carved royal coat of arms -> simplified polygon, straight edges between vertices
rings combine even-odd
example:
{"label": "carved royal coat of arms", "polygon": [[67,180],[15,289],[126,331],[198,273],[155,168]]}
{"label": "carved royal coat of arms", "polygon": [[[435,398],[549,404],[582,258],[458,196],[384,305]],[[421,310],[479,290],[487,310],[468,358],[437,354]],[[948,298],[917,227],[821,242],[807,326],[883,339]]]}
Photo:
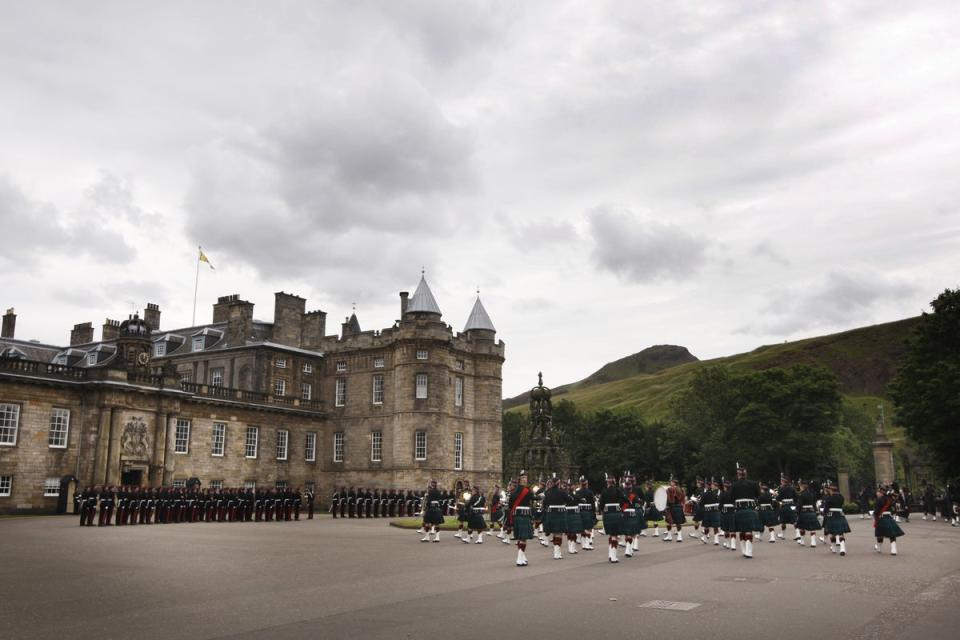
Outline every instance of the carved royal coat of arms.
{"label": "carved royal coat of arms", "polygon": [[121,439],[121,445],[123,454],[130,457],[140,459],[145,459],[149,457],[150,446],[147,426],[142,417],[134,417],[128,421],[124,427]]}

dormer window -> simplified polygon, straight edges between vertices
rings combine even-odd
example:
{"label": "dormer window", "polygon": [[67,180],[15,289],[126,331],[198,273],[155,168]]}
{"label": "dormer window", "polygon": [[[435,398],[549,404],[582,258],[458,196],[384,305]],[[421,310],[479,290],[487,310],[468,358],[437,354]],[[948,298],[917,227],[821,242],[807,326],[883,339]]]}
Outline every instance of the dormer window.
{"label": "dormer window", "polygon": [[202,351],[204,348],[204,336],[196,336],[192,338],[192,342],[191,351],[196,352]]}
{"label": "dormer window", "polygon": [[161,357],[166,355],[166,341],[159,341],[154,344],[154,357]]}
{"label": "dormer window", "polygon": [[64,354],[58,354],[54,360],[54,364],[59,365],[67,365],[67,356],[64,352]]}
{"label": "dormer window", "polygon": [[93,366],[97,364],[98,360],[98,353],[95,351],[90,351],[87,355],[87,362],[88,366]]}

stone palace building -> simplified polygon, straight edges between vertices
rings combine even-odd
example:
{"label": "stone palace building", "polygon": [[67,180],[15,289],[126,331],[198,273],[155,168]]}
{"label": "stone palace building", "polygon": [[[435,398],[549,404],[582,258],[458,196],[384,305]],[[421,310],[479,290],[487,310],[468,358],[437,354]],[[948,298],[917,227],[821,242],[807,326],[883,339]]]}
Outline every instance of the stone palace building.
{"label": "stone palace building", "polygon": [[324,311],[307,311],[303,297],[277,292],[272,323],[254,320],[253,304],[234,295],[218,298],[210,324],[163,330],[157,304],[122,322],[107,319],[97,342],[91,322],[74,325],[68,346],[52,346],[15,338],[16,314],[8,309],[0,333],[0,513],[69,511],[74,489],[95,484],[180,485],[195,477],[205,486],[312,487],[322,505],[339,485],[375,488],[423,488],[432,477],[451,488],[464,481],[490,487],[501,478],[501,374],[505,348],[478,296],[462,333],[447,325],[424,277],[413,295],[400,292],[400,319],[389,329],[363,331],[355,313],[342,324],[340,335],[327,335]]}

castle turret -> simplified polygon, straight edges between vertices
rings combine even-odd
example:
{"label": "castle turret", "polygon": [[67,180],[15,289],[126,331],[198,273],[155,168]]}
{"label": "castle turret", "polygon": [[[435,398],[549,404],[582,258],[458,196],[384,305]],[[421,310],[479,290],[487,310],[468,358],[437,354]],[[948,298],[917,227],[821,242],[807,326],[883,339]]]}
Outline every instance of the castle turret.
{"label": "castle turret", "polygon": [[494,340],[496,330],[492,322],[481,301],[478,293],[475,303],[463,331],[468,334],[472,339],[485,339]]}
{"label": "castle turret", "polygon": [[412,297],[409,299],[404,316],[407,317],[412,314],[428,317],[439,321],[442,315],[438,305],[425,279],[425,275],[422,275],[419,284]]}

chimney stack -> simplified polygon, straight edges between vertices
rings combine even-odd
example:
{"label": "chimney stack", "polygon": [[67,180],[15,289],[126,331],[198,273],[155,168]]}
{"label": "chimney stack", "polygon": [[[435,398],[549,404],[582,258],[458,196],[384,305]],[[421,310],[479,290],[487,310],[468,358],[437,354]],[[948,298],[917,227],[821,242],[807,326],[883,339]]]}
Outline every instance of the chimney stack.
{"label": "chimney stack", "polygon": [[[102,327],[101,341],[115,340],[119,335],[120,321],[107,318]],[[92,329],[91,331],[91,339],[92,337]]]}
{"label": "chimney stack", "polygon": [[14,308],[9,308],[3,317],[2,322],[2,332],[0,332],[0,337],[13,339],[15,335],[16,314],[15,313]]}
{"label": "chimney stack", "polygon": [[142,317],[153,332],[159,331],[160,327],[160,320],[161,312],[158,305],[153,303],[148,303]]}
{"label": "chimney stack", "polygon": [[74,325],[70,335],[70,346],[85,344],[93,342],[94,330],[91,322],[87,322]]}
{"label": "chimney stack", "polygon": [[406,313],[408,305],[409,292],[403,291],[399,293],[401,302],[401,320]]}

